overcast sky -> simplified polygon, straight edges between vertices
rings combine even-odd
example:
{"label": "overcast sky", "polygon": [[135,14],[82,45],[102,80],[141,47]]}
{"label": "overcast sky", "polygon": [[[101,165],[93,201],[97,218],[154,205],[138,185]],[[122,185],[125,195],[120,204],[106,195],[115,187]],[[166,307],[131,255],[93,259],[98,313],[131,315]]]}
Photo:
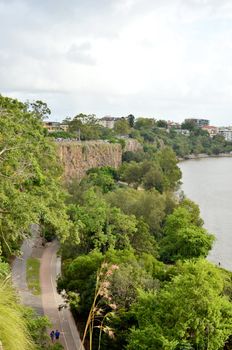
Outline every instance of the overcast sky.
{"label": "overcast sky", "polygon": [[23,100],[31,100],[40,99],[47,102],[52,111],[52,120],[61,120],[67,116],[72,117],[81,112],[95,114],[99,117],[106,115],[119,116],[130,114],[180,121],[187,117],[201,117],[210,119],[212,125],[221,125],[232,124],[232,0],[0,0],[0,93]]}

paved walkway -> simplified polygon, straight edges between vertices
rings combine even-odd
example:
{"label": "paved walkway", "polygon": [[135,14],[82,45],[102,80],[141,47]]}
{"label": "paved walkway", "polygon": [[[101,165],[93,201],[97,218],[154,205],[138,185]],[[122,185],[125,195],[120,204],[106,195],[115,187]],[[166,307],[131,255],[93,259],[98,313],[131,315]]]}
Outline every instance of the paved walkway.
{"label": "paved walkway", "polygon": [[21,247],[21,257],[16,257],[12,263],[12,280],[14,285],[17,290],[20,297],[22,303],[28,307],[32,307],[36,310],[39,315],[43,315],[42,301],[40,296],[33,295],[27,286],[26,277],[26,262],[28,258],[32,256],[33,251],[37,245],[37,241],[39,236],[38,225],[31,225],[32,236],[26,239],[23,243]]}
{"label": "paved walkway", "polygon": [[54,241],[47,245],[44,251],[41,261],[40,276],[42,296],[42,302],[44,313],[49,318],[52,323],[52,329],[58,329],[61,333],[60,341],[66,350],[82,350],[80,338],[74,321],[71,312],[67,309],[63,309],[60,311],[58,311],[58,306],[63,303],[62,297],[57,293],[56,288],[56,279],[58,274],[59,276],[61,266],[59,257],[57,259],[58,242]]}
{"label": "paved walkway", "polygon": [[[58,312],[58,305],[63,304],[63,300],[56,290],[56,279],[61,270],[61,264],[60,260],[57,256],[57,252],[59,245],[57,241],[50,242],[43,248],[39,233],[39,229],[37,225],[31,225],[32,236],[26,240],[24,242],[21,248],[21,257],[16,257],[12,263],[12,280],[23,304],[36,310],[39,315],[47,315],[52,324],[52,329],[58,329],[61,333],[60,341],[64,347],[65,350],[85,350],[81,345],[80,338],[72,315],[69,309],[63,309]],[[26,277],[26,260],[32,256],[40,259],[40,274],[41,296],[36,296],[31,293],[27,286]]]}

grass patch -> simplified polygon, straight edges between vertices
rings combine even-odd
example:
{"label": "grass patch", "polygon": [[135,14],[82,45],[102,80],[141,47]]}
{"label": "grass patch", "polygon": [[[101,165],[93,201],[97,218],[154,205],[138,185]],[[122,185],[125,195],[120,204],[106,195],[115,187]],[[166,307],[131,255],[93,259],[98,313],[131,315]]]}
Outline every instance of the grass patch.
{"label": "grass patch", "polygon": [[41,294],[40,281],[40,263],[39,259],[33,258],[29,258],[27,259],[26,274],[26,278],[28,287],[34,295],[39,295]]}

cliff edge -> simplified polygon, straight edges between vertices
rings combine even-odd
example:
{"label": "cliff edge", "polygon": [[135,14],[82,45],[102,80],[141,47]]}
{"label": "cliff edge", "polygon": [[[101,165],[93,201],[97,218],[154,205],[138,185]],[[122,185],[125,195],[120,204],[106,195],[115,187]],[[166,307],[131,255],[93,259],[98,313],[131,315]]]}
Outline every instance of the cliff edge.
{"label": "cliff edge", "polygon": [[[98,141],[65,141],[57,142],[58,154],[64,167],[64,176],[66,180],[75,178],[81,180],[85,175],[87,170],[97,167],[108,166],[118,169],[122,162],[122,155],[123,151],[122,146],[118,143],[110,143],[106,141],[100,140]],[[130,140],[126,140],[126,145],[124,151],[131,151],[135,152],[142,149],[142,145],[136,140],[128,139]]]}

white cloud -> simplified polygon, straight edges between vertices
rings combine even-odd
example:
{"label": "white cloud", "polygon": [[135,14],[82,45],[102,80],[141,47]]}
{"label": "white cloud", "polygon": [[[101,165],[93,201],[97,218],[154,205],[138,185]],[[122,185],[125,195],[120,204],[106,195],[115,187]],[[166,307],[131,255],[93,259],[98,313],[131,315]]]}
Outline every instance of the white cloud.
{"label": "white cloud", "polygon": [[232,4],[230,0],[114,0],[58,1],[15,0],[10,1],[0,0],[1,29],[0,48],[0,91],[23,99],[34,98],[43,99],[50,103],[55,117],[60,118],[80,112],[123,115],[129,113],[171,118],[180,120],[189,115],[210,117],[215,124],[232,123],[231,115],[232,103],[232,23]]}
{"label": "white cloud", "polygon": [[72,44],[68,50],[67,53],[67,57],[70,61],[82,64],[90,65],[94,65],[96,62],[94,58],[92,57],[91,52],[91,44],[88,42],[84,42],[78,45],[76,44]]}

